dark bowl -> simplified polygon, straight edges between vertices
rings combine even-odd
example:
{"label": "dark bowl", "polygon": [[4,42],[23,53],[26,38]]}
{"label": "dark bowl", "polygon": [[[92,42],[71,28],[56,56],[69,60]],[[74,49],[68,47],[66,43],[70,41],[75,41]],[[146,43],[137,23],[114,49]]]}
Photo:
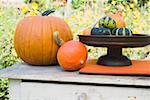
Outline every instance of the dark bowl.
{"label": "dark bowl", "polygon": [[125,48],[132,47],[130,48],[137,47],[143,47],[150,44],[150,36],[148,35],[139,34],[135,34],[131,36],[121,36],[105,35],[77,35],[79,36],[79,40],[83,43],[90,46],[101,47],[114,47]]}

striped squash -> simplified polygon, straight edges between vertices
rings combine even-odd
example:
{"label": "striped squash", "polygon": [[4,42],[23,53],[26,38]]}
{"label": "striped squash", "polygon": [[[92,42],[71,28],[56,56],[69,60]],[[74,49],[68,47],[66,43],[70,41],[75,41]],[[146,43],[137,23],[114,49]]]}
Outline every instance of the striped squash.
{"label": "striped squash", "polygon": [[126,28],[114,28],[112,31],[112,35],[121,36],[132,36],[132,31],[130,29]]}
{"label": "striped squash", "polygon": [[115,28],[116,28],[116,21],[110,17],[104,16],[106,17],[101,18],[99,21],[99,27],[103,27],[112,29]]}

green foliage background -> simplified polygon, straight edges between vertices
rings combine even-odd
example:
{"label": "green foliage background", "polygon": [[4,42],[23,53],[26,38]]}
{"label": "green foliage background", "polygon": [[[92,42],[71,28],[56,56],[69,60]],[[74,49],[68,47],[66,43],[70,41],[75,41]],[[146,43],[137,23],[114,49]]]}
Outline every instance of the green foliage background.
{"label": "green foliage background", "polygon": [[[28,0],[24,0],[28,3],[24,5],[14,6],[7,6],[3,5],[0,1],[0,69],[2,69],[12,65],[21,61],[17,56],[14,49],[13,40],[14,33],[17,22],[26,16],[33,16],[41,13],[43,10],[55,7],[57,10],[59,14],[59,17],[61,17],[68,23],[72,30],[74,35],[74,39],[78,39],[77,34],[82,34],[82,31],[87,28],[92,28],[93,25],[95,21],[96,21],[107,13],[111,12],[122,11],[128,27],[132,29],[134,33],[141,33],[150,34],[150,27],[149,25],[150,21],[149,16],[150,18],[150,4],[149,0],[105,0],[104,4],[102,4],[98,3],[102,0],[88,0],[90,1],[82,0],[73,0],[71,6],[72,7],[66,8],[62,6],[50,3],[47,3],[46,0],[34,0],[34,1],[29,3]],[[128,49],[124,49],[124,54],[131,58],[132,59],[143,59],[144,57],[145,52],[146,52],[150,51],[150,46],[148,46],[144,48]],[[0,79],[0,100],[7,100],[9,99],[8,94],[8,80],[6,79]],[[96,58],[106,53],[106,48],[102,48],[86,47],[88,48],[89,56],[92,58]],[[69,9],[69,14],[67,17],[65,14],[66,9]],[[58,16],[58,14],[53,14],[57,16]],[[54,0],[49,0],[52,1]]]}
{"label": "green foliage background", "polygon": [[[17,21],[19,17],[20,16],[16,16],[16,12],[11,10],[15,8],[11,8],[7,7],[9,8],[4,7],[4,9],[0,4],[0,69],[2,69],[12,65],[13,64],[19,61],[14,51],[13,40],[13,35]],[[8,85],[8,80],[6,79],[0,79],[0,100],[8,100],[8,89],[7,91]]]}

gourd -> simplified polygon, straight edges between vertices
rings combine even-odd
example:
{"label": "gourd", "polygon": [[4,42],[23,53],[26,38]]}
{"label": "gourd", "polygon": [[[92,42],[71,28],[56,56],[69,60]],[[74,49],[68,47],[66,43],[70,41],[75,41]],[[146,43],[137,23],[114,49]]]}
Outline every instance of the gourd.
{"label": "gourd", "polygon": [[51,13],[55,11],[53,10],[47,10],[41,15],[43,16],[34,16],[26,17],[19,22],[16,28],[15,32],[14,41],[14,45],[17,55],[25,62],[32,65],[47,65],[56,64],[57,62],[57,53],[59,46],[55,41],[55,38],[53,33],[57,31],[60,33],[59,36],[60,37],[66,42],[67,41],[72,40],[72,33],[69,27],[65,21],[57,17],[53,16],[47,16]]}
{"label": "gourd", "polygon": [[87,59],[87,50],[85,46],[81,42],[73,40],[69,41],[63,44],[59,49],[57,55],[58,63],[60,64],[61,68],[63,68],[65,70],[72,71],[77,70],[83,67]]}
{"label": "gourd", "polygon": [[117,13],[113,14],[109,14],[107,15],[116,21],[116,28],[126,27],[126,22],[125,22],[121,13]]}
{"label": "gourd", "polygon": [[112,31],[112,35],[121,36],[132,36],[132,31],[130,29],[126,28],[114,28]]}
{"label": "gourd", "polygon": [[110,29],[106,28],[93,28],[91,31],[91,35],[111,35],[111,33]]}
{"label": "gourd", "polygon": [[89,28],[87,28],[83,30],[83,35],[91,35],[91,29]]}
{"label": "gourd", "polygon": [[116,27],[116,23],[115,20],[110,17],[106,16],[102,18],[99,20],[99,27],[109,28],[112,29]]}

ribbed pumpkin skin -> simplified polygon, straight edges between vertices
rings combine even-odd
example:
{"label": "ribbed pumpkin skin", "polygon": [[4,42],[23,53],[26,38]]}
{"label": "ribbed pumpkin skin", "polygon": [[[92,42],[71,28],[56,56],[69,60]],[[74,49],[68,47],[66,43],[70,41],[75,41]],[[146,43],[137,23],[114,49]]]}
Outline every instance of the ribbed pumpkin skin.
{"label": "ribbed pumpkin skin", "polygon": [[72,35],[71,31],[69,27],[62,19],[52,16],[36,16],[32,17],[27,17],[20,21],[17,26],[16,29],[14,39],[14,46],[17,53],[20,58],[27,63],[33,65],[47,65],[54,64],[56,63],[57,53],[59,47],[56,43],[53,36],[53,32],[57,31],[60,33],[60,37],[65,41],[68,41],[72,39]]}
{"label": "ribbed pumpkin skin", "polygon": [[87,57],[87,50],[85,46],[81,42],[72,40],[72,41],[67,42],[62,45],[58,51],[57,56],[58,62],[63,69],[66,70],[71,71],[80,69],[85,64]]}

